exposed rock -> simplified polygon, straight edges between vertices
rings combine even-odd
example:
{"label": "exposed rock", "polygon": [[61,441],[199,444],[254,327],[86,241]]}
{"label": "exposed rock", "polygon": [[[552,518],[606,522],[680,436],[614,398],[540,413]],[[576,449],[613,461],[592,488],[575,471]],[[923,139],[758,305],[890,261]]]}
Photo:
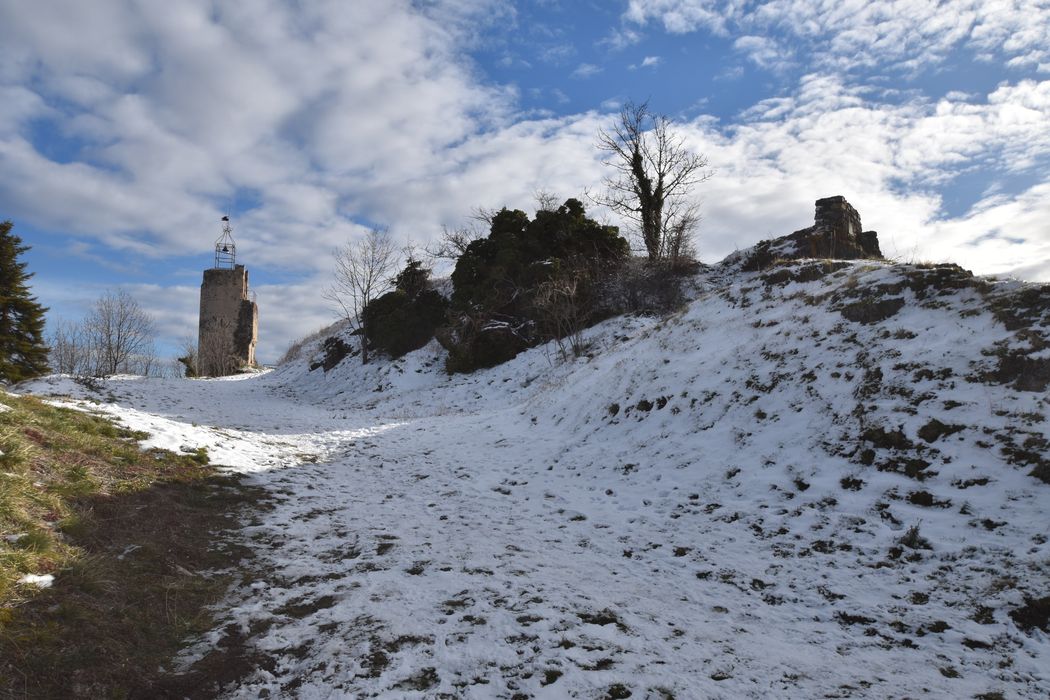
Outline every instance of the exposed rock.
{"label": "exposed rock", "polygon": [[965,426],[952,424],[945,424],[935,418],[933,418],[918,430],[918,436],[927,443],[933,443],[942,437],[954,434],[963,430]]}
{"label": "exposed rock", "polygon": [[1018,292],[1011,294],[998,296],[992,299],[991,303],[993,311],[998,319],[1005,325],[1008,330],[1015,331],[1041,325],[1050,325],[1050,283],[1036,286],[1027,287]]}
{"label": "exposed rock", "polygon": [[997,368],[993,376],[996,383],[1011,383],[1016,390],[1026,391],[1041,392],[1046,390],[1050,384],[1050,358],[1042,357],[1033,357],[1020,353],[1011,353],[1001,357]]}
{"label": "exposed rock", "polygon": [[865,324],[880,322],[893,316],[903,307],[905,302],[901,296],[882,299],[868,298],[846,306],[841,309],[842,316],[850,321]]}
{"label": "exposed rock", "polygon": [[848,266],[847,262],[817,261],[813,262],[781,267],[762,276],[763,281],[769,286],[782,285],[791,282],[798,282],[802,283],[816,281],[836,271]]}
{"label": "exposed rock", "polygon": [[1050,348],[1045,329],[1050,327],[1050,284],[1009,288],[1005,294],[990,286],[983,290],[994,315],[1013,335],[1012,342],[1001,342],[983,353],[998,358],[997,366],[991,371],[984,374],[983,380],[996,384],[1011,384],[1016,390],[1040,392],[1046,391],[1050,384]]}
{"label": "exposed rock", "polygon": [[952,263],[941,263],[939,264],[925,264],[916,266],[905,273],[905,286],[913,291],[916,297],[921,299],[933,295],[945,295],[954,293],[956,290],[979,286],[980,281],[975,279],[972,272]]}
{"label": "exposed rock", "polygon": [[1046,632],[1050,631],[1050,596],[1037,599],[1026,598],[1024,605],[1010,612],[1009,615],[1018,627],[1027,632],[1037,628]]}
{"label": "exposed rock", "polygon": [[886,449],[909,450],[914,448],[914,444],[911,442],[900,428],[893,431],[888,431],[884,428],[880,427],[872,427],[867,429],[862,433],[861,438],[879,448]]}
{"label": "exposed rock", "polygon": [[356,354],[353,347],[337,336],[333,336],[326,339],[323,344],[324,354],[322,359],[311,364],[309,369],[312,371],[318,368],[323,368],[324,372],[328,372],[341,362],[345,357],[351,354]]}

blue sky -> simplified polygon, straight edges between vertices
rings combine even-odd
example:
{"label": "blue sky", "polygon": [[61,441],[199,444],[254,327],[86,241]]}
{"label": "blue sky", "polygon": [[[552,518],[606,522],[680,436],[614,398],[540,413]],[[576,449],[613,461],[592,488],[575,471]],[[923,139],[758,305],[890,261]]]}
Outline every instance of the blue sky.
{"label": "blue sky", "polygon": [[253,0],[213,2],[0,0],[0,218],[10,218],[26,242],[37,295],[59,317],[75,320],[106,287],[125,286],[158,318],[164,355],[195,334],[199,284],[227,211],[261,306],[260,359],[273,361],[290,341],[335,319],[320,293],[331,272],[331,249],[373,224],[388,226],[401,241],[422,245],[446,226],[463,225],[474,207],[533,208],[536,190],[577,197],[598,190],[603,171],[594,137],[626,100],[643,101],[677,120],[686,144],[707,155],[715,176],[696,191],[704,216],[696,246],[705,261],[810,224],[814,199],[842,193],[860,210],[865,227],[878,230],[884,252],[906,260],[953,260],[977,272],[1050,281],[1050,7],[1045,0],[857,1],[629,0],[435,0],[367,2]]}

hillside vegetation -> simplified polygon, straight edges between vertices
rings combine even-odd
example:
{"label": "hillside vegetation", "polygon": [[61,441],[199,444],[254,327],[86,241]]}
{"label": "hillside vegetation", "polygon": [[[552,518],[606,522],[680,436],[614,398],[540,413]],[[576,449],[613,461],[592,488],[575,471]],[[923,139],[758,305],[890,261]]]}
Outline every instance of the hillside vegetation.
{"label": "hillside vegetation", "polygon": [[239,484],[239,476],[220,476],[202,448],[185,455],[154,448],[144,452],[136,443],[148,435],[122,428],[105,419],[79,411],[53,406],[32,397],[0,396],[0,697],[121,697],[137,693],[149,695],[160,666],[171,659],[187,635],[210,628],[212,614],[205,608],[219,599],[234,578],[226,568],[235,549],[220,534],[237,525],[237,511],[263,494]]}

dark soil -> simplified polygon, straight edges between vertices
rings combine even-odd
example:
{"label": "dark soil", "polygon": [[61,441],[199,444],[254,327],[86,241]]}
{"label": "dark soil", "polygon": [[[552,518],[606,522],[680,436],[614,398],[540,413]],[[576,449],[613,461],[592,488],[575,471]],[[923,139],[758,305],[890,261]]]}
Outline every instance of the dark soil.
{"label": "dark soil", "polygon": [[1050,632],[1050,596],[1037,599],[1026,598],[1024,605],[1010,612],[1009,615],[1018,627],[1027,632],[1037,628],[1045,632]]}

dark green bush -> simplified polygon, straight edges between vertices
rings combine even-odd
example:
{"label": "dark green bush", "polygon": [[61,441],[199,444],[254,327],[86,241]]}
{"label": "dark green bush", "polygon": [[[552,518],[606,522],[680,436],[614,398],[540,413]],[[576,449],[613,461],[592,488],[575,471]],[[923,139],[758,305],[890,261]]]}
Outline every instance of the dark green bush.
{"label": "dark green bush", "polygon": [[512,316],[526,316],[531,299],[530,292],[557,273],[571,267],[615,267],[627,258],[629,250],[627,241],[619,236],[617,227],[602,225],[586,217],[583,205],[577,199],[569,199],[556,211],[540,211],[532,221],[520,210],[502,210],[493,217],[489,237],[472,242],[458,261],[452,276],[454,291],[452,299],[454,309],[461,311],[485,310]]}
{"label": "dark green bush", "polygon": [[421,261],[410,259],[405,268],[394,278],[395,289],[404,292],[409,298],[414,299],[427,288],[431,271],[423,267]]}
{"label": "dark green bush", "polygon": [[483,368],[492,367],[512,359],[530,345],[533,334],[532,322],[496,314],[480,313],[461,316],[454,324],[438,332],[437,338],[448,351],[446,369],[449,373],[468,372]]}
{"label": "dark green bush", "polygon": [[445,321],[448,303],[440,294],[432,290],[423,290],[414,297],[399,289],[382,296],[371,302],[364,312],[364,322],[370,344],[377,350],[396,358],[424,346],[434,335],[435,330]]}
{"label": "dark green bush", "polygon": [[449,352],[448,371],[465,372],[502,363],[531,345],[574,333],[605,316],[595,292],[608,276],[614,275],[629,255],[629,246],[616,227],[603,225],[587,217],[583,205],[577,199],[569,199],[555,211],[539,211],[532,221],[523,211],[502,209],[492,219],[489,237],[472,242],[458,260],[453,275],[452,309],[457,320],[438,337]]}
{"label": "dark green bush", "polygon": [[434,336],[435,330],[447,319],[448,301],[438,293],[428,288],[430,270],[422,267],[421,261],[410,260],[405,268],[394,280],[395,290],[379,297],[369,303],[362,313],[363,326],[370,346],[395,358],[402,356],[425,345]]}

